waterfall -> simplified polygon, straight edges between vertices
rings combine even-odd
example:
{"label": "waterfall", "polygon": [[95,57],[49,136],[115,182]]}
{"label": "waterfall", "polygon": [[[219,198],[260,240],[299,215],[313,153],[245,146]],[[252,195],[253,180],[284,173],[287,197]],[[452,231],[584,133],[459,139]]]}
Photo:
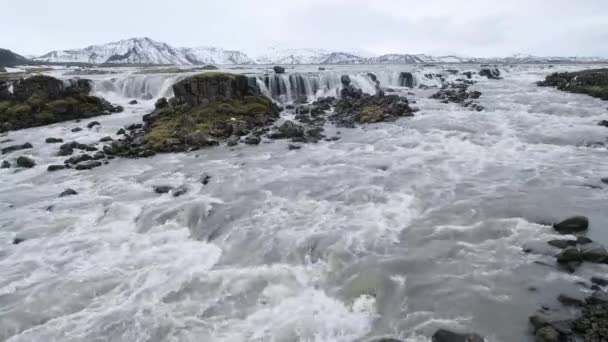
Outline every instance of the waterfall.
{"label": "waterfall", "polygon": [[93,88],[94,92],[104,97],[116,100],[125,99],[152,100],[161,97],[173,97],[173,91],[172,86],[180,80],[188,76],[183,75],[127,75],[123,77],[98,80],[94,80]]}

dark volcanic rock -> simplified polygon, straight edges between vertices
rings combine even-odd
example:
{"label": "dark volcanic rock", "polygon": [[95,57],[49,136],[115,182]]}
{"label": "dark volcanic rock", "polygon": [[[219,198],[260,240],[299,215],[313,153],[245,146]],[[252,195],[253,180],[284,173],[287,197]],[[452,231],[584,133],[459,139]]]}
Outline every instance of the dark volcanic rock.
{"label": "dark volcanic rock", "polygon": [[432,337],[432,342],[484,342],[484,340],[480,335],[470,333],[460,334],[445,330],[441,329],[436,332]]}
{"label": "dark volcanic rock", "polygon": [[129,102],[130,105],[134,105],[139,103],[138,102],[137,100],[133,100]]}
{"label": "dark volcanic rock", "polygon": [[34,160],[28,157],[23,156],[19,156],[21,157],[18,157],[16,162],[18,167],[25,168],[33,168],[36,164]]}
{"label": "dark volcanic rock", "polygon": [[261,143],[261,138],[258,136],[253,135],[245,138],[244,143],[250,145],[257,145]]}
{"label": "dark volcanic rock", "polygon": [[595,243],[591,243],[585,245],[581,247],[582,259],[585,261],[595,263],[608,263],[608,252],[605,247]]}
{"label": "dark volcanic rock", "polygon": [[79,127],[76,127],[72,129],[71,132],[79,132],[83,130],[83,129]]}
{"label": "dark volcanic rock", "polygon": [[56,138],[50,137],[46,139],[45,142],[50,144],[59,143],[63,143],[63,139],[59,138]]}
{"label": "dark volcanic rock", "polygon": [[287,120],[280,126],[276,132],[269,134],[269,138],[274,139],[283,139],[290,138],[303,137],[305,132],[304,127],[296,124],[291,121]]}
{"label": "dark volcanic rock", "polygon": [[548,244],[552,246],[557,248],[564,249],[569,247],[573,247],[577,245],[577,241],[575,240],[565,240],[559,239],[557,240],[552,240],[548,241]]}
{"label": "dark volcanic rock", "polygon": [[587,94],[591,96],[600,98],[604,100],[608,100],[608,69],[595,69],[591,70],[586,70],[575,72],[555,73],[549,76],[543,81],[538,83],[539,86],[548,86],[555,87],[560,90],[575,93]]}
{"label": "dark volcanic rock", "polygon": [[172,190],[172,193],[173,197],[178,197],[183,195],[187,193],[188,189],[185,185],[182,185]]}
{"label": "dark volcanic rock", "polygon": [[376,96],[365,95],[357,99],[351,98],[342,99],[336,103],[335,113],[329,118],[340,126],[349,127],[353,127],[355,123],[372,123],[386,121],[392,121],[400,117],[409,117],[413,116],[413,111],[410,107],[408,101],[405,97],[400,97],[396,95]]}
{"label": "dark volcanic rock", "polygon": [[173,188],[172,186],[162,185],[158,186],[154,186],[154,192],[156,192],[158,194],[165,194],[170,192]]}
{"label": "dark volcanic rock", "polygon": [[70,188],[68,188],[59,195],[59,197],[64,197],[76,195],[79,194],[76,191]]}
{"label": "dark volcanic rock", "polygon": [[285,68],[280,66],[274,66],[273,69],[276,74],[281,74],[285,73]]}
{"label": "dark volcanic rock", "polygon": [[583,216],[576,216],[567,219],[559,223],[553,225],[553,228],[557,231],[562,234],[568,234],[579,233],[583,232],[587,230],[589,225],[589,222],[587,218]]}
{"label": "dark volcanic rock", "polygon": [[175,84],[173,88],[175,96],[174,101],[177,104],[188,104],[192,106],[206,105],[211,101],[219,98],[228,99],[237,99],[241,100],[248,96],[255,96],[259,95],[259,91],[255,83],[246,76],[226,73],[214,72],[197,75],[190,77]]}
{"label": "dark volcanic rock", "polygon": [[480,70],[479,75],[487,77],[489,79],[501,79],[500,74],[501,74],[499,70],[495,68],[484,68]]}
{"label": "dark volcanic rock", "polygon": [[100,126],[101,124],[97,121],[94,121],[90,122],[87,126],[87,128],[91,129],[96,126]]}
{"label": "dark volcanic rock", "polygon": [[90,161],[85,161],[80,163],[76,165],[75,169],[78,170],[89,170],[98,167],[102,166],[102,162],[95,160],[88,160]]}
{"label": "dark volcanic rock", "polygon": [[585,303],[583,299],[575,298],[564,294],[560,294],[558,297],[558,301],[564,305],[567,306],[583,306]]}
{"label": "dark volcanic rock", "polygon": [[7,169],[11,167],[11,166],[10,162],[9,162],[5,160],[0,164],[0,169]]}
{"label": "dark volcanic rock", "polygon": [[601,278],[597,277],[592,277],[591,280],[592,283],[599,286],[608,286],[608,279]]}
{"label": "dark volcanic rock", "polygon": [[554,328],[551,326],[546,326],[536,331],[535,336],[535,342],[560,342],[561,340],[559,332]]}
{"label": "dark volcanic rock", "polygon": [[47,167],[47,171],[52,172],[53,172],[66,169],[66,166],[64,165],[50,165]]}
{"label": "dark volcanic rock", "polygon": [[582,257],[581,253],[577,248],[573,247],[571,247],[564,249],[557,257],[557,261],[560,263],[566,263],[573,262],[582,261]]}
{"label": "dark volcanic rock", "polygon": [[25,241],[27,241],[23,238],[17,237],[15,237],[12,242],[13,245],[17,245]]}
{"label": "dark volcanic rock", "polygon": [[6,154],[17,151],[26,149],[30,149],[34,147],[33,146],[32,144],[28,142],[21,145],[14,145],[6,147],[1,149],[2,154]]}
{"label": "dark volcanic rock", "polygon": [[342,75],[341,78],[342,87],[341,94],[341,99],[343,100],[354,99],[359,99],[363,94],[361,89],[359,89],[355,88],[351,83],[351,78],[347,75]]}
{"label": "dark volcanic rock", "polygon": [[583,337],[585,342],[601,342],[608,341],[608,304],[599,304],[595,305],[591,305],[587,306],[583,309],[582,316],[574,322],[574,330]]}

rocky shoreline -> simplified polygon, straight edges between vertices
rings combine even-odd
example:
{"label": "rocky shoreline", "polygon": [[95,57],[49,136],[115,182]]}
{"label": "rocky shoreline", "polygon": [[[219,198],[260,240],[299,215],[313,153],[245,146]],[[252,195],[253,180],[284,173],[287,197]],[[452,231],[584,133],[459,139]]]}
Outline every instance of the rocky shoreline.
{"label": "rocky shoreline", "polygon": [[557,73],[547,76],[545,81],[538,82],[538,86],[551,87],[555,87],[560,90],[575,93],[585,94],[605,100],[608,100],[608,69],[593,69],[574,72]]}

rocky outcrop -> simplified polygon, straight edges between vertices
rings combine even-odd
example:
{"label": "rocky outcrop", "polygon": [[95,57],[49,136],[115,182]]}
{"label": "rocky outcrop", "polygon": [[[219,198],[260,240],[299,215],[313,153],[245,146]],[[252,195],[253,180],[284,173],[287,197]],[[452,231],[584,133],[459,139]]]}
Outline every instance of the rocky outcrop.
{"label": "rocky outcrop", "polygon": [[338,125],[346,127],[354,127],[355,123],[373,123],[387,121],[393,121],[400,117],[404,117],[413,116],[414,111],[409,105],[407,98],[395,95],[381,96],[372,96],[365,94],[358,98],[347,97],[337,101],[334,111],[334,115],[329,118]]}
{"label": "rocky outcrop", "polygon": [[144,116],[144,126],[129,127],[123,139],[112,142],[111,153],[116,156],[131,157],[147,157],[160,152],[176,152],[187,151],[215,145],[222,141],[234,140],[233,136],[255,135],[255,138],[246,138],[245,142],[253,143],[262,134],[259,129],[270,126],[279,116],[280,108],[269,99],[259,95],[258,89],[247,76],[214,72],[197,75],[179,82],[173,86],[175,97],[168,101],[162,98],[157,101],[153,112]]}
{"label": "rocky outcrop", "polygon": [[[0,132],[44,125],[69,120],[87,118],[98,115],[120,112],[121,108],[113,106],[103,99],[89,95],[91,88],[91,81],[80,79],[71,81],[67,83],[49,76],[38,75],[22,79],[9,79],[0,81]],[[12,87],[12,93],[7,90]]]}
{"label": "rocky outcrop", "polygon": [[276,74],[281,74],[285,73],[285,68],[280,66],[274,66],[273,69]]}
{"label": "rocky outcrop", "polygon": [[480,70],[479,75],[483,77],[485,76],[486,77],[489,79],[496,79],[494,80],[503,79],[499,76],[501,75],[500,70],[499,70],[496,68],[484,68]]}
{"label": "rocky outcrop", "polygon": [[472,333],[467,333],[463,334],[457,333],[442,329],[439,329],[432,337],[432,342],[484,342],[485,340],[480,336],[476,334]]}
{"label": "rocky outcrop", "polygon": [[260,95],[255,78],[251,78],[241,75],[227,73],[213,72],[209,72],[190,77],[175,84],[173,87],[175,97],[172,100],[172,106],[187,104],[191,106],[206,106],[209,102],[220,98],[242,100],[247,96],[256,96]]}
{"label": "rocky outcrop", "polygon": [[363,94],[362,90],[356,88],[351,84],[351,80],[349,76],[347,75],[342,75],[341,78],[342,89],[341,92],[341,99],[345,100],[352,99],[356,99],[360,98]]}
{"label": "rocky outcrop", "polygon": [[476,101],[481,97],[482,93],[478,91],[467,91],[469,84],[465,82],[456,82],[446,85],[436,93],[431,96],[431,98],[441,100],[442,103],[456,103],[476,111],[482,111],[485,109]]}
{"label": "rocky outcrop", "polygon": [[538,85],[543,86],[555,87],[560,90],[575,93],[585,94],[605,100],[608,100],[608,69],[594,69],[575,72],[555,73],[546,77],[545,81],[539,82]]}

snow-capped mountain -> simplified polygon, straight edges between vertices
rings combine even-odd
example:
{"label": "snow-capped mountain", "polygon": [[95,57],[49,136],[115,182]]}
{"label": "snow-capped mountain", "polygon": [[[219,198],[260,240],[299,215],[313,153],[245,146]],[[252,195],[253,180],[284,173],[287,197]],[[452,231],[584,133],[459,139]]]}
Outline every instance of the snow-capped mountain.
{"label": "snow-capped mountain", "polygon": [[269,47],[264,54],[257,56],[256,60],[258,64],[322,64],[326,59],[326,57],[331,53],[322,49],[285,49],[278,47]]}
{"label": "snow-capped mountain", "polygon": [[268,48],[264,54],[253,58],[242,52],[214,47],[176,48],[162,42],[158,42],[148,38],[133,38],[100,45],[95,45],[80,49],[52,51],[42,56],[32,59],[39,62],[111,64],[162,64],[185,65],[216,64],[268,64],[272,65],[291,64],[416,64],[439,63],[541,63],[564,62],[608,62],[608,58],[586,57],[542,57],[520,54],[509,57],[487,58],[464,57],[455,55],[441,56],[434,56],[423,54],[388,54],[377,56],[362,55],[358,53],[329,51],[321,49],[298,49],[282,48],[278,46]]}
{"label": "snow-capped mountain", "polygon": [[181,48],[180,50],[186,59],[192,64],[254,64],[257,62],[241,52],[237,51],[226,50],[214,47],[197,47],[195,48]]}
{"label": "snow-capped mountain", "polygon": [[33,59],[42,62],[67,62],[101,64],[105,63],[120,64],[166,64],[185,65],[208,64],[247,64],[255,62],[242,52],[225,50],[219,48],[209,47],[187,48],[175,48],[165,43],[155,41],[149,38],[133,38],[101,45],[94,45],[81,49],[54,51]]}

